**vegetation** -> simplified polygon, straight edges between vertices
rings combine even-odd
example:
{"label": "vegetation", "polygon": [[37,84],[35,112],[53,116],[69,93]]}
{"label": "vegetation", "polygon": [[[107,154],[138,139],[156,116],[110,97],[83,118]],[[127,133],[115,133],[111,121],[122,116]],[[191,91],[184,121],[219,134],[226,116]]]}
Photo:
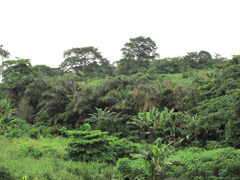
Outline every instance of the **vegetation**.
{"label": "vegetation", "polygon": [[[214,58],[207,51],[189,52],[186,56],[160,59],[157,51],[157,46],[151,38],[140,37],[132,38],[122,48],[123,57],[113,66],[107,59],[103,58],[96,48],[90,47],[73,48],[64,52],[65,61],[57,68],[53,68],[43,65],[32,66],[29,59],[4,60],[0,70],[4,80],[0,85],[0,179],[28,180],[36,179],[53,180],[70,179],[95,180],[162,179],[186,179],[207,180],[240,179],[240,138],[240,55],[236,55],[231,59],[225,59],[218,56]],[[2,61],[11,54],[0,45],[0,50]]]}

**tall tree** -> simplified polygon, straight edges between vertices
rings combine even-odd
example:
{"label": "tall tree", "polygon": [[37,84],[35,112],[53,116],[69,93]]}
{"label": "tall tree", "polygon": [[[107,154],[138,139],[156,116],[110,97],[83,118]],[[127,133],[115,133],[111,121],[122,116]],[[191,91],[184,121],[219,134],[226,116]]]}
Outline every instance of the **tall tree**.
{"label": "tall tree", "polygon": [[8,51],[3,49],[3,45],[0,45],[0,55],[2,59],[2,62],[0,68],[0,81],[1,83],[1,79],[3,68],[3,59],[5,58],[9,58],[10,54]]}
{"label": "tall tree", "polygon": [[83,73],[85,84],[87,84],[87,78],[90,73],[93,72],[94,68],[99,65],[101,65],[103,61],[103,57],[102,56],[98,50],[98,49],[91,46],[88,47],[76,48],[74,48],[70,49],[64,52],[64,58],[66,58],[64,62],[61,65],[62,68],[67,71],[73,71],[79,73]]}
{"label": "tall tree", "polygon": [[208,67],[210,64],[209,65],[210,61],[211,59],[212,61],[212,57],[210,53],[206,51],[203,50],[198,53],[199,58],[198,63],[200,67],[201,65],[203,69],[203,67]]}
{"label": "tall tree", "polygon": [[3,82],[4,86],[10,95],[11,96],[10,99],[15,103],[22,97],[27,85],[32,82],[37,75],[36,74],[33,70],[29,59],[19,59],[17,60],[12,60],[4,61],[3,64],[4,69],[3,74]]}
{"label": "tall tree", "polygon": [[149,37],[146,38],[142,36],[141,36],[134,38],[130,38],[130,42],[126,43],[124,46],[121,50],[124,58],[136,60],[150,61],[153,60],[159,56],[160,55],[156,52],[157,48],[156,43]]}
{"label": "tall tree", "polygon": [[[117,62],[118,66],[118,70],[119,74],[124,74],[126,75],[135,73],[140,71],[144,68],[148,68],[150,64],[150,61],[154,60],[156,58],[160,55],[156,52],[157,48],[156,43],[149,37],[146,38],[142,36],[134,38],[130,38],[130,42],[126,43],[122,49],[121,49],[123,57],[123,59],[122,59]],[[125,70],[123,69],[127,69],[127,71]]]}

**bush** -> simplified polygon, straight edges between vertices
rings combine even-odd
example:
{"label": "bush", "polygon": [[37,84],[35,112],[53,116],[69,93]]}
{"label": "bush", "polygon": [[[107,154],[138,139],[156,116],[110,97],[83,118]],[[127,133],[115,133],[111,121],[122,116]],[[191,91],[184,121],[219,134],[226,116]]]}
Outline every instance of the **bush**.
{"label": "bush", "polygon": [[217,149],[225,147],[223,146],[225,145],[217,141],[207,141],[206,145],[205,146],[206,149],[209,150]]}
{"label": "bush", "polygon": [[74,159],[75,160],[88,161],[86,162],[93,161],[99,161],[116,162],[117,159],[123,157],[129,157],[131,153],[136,152],[137,148],[135,144],[128,140],[124,138],[125,139],[119,139],[116,137],[110,136],[109,137],[108,132],[103,132],[99,130],[88,130],[84,131],[74,130],[72,131],[68,131],[69,136],[73,137],[71,141],[68,145],[67,151],[68,151],[70,157]]}
{"label": "bush", "polygon": [[70,173],[74,175],[80,179],[85,180],[102,180],[100,179],[108,180],[112,179],[113,173],[113,168],[108,166],[106,163],[100,163],[93,162],[89,163],[81,163],[80,166],[68,167],[67,170]]}
{"label": "bush", "polygon": [[122,158],[118,160],[116,166],[118,173],[119,171],[119,175],[121,178],[130,179],[134,179],[145,178],[147,176],[145,172],[145,165],[146,161],[143,159],[131,160],[127,158]]}
{"label": "bush", "polygon": [[19,147],[17,155],[18,154],[20,156],[26,157],[28,156],[32,157],[36,159],[40,159],[38,158],[42,157],[43,153],[42,151],[37,148],[36,148],[31,144],[23,144],[25,145],[20,145],[20,149]]}
{"label": "bush", "polygon": [[40,133],[38,129],[36,128],[34,128],[29,131],[29,136],[34,139],[39,139],[40,135]]}
{"label": "bush", "polygon": [[14,137],[20,137],[26,134],[27,134],[29,127],[25,121],[15,116],[14,114],[16,111],[14,108],[13,110],[14,104],[12,104],[6,99],[0,99],[0,135],[4,135],[4,136],[13,138]]}
{"label": "bush", "polygon": [[174,155],[169,158],[175,160],[172,166],[169,167],[168,174],[173,177],[179,177],[183,178],[187,180],[210,180],[216,179],[227,180],[231,179],[232,180],[240,180],[240,153],[239,151],[229,147],[230,148],[225,148],[213,150],[206,150],[198,148],[194,148],[195,150],[191,148],[181,151]]}
{"label": "bush", "polygon": [[0,166],[0,180],[13,180],[14,179],[8,170],[8,168],[7,170],[4,166]]}
{"label": "bush", "polygon": [[137,145],[139,145],[132,142],[125,138],[120,138],[122,139],[115,138],[115,140],[110,142],[109,141],[109,146],[110,144],[111,148],[115,153],[114,155],[116,160],[120,158],[122,158],[126,157],[130,158],[130,155],[137,152]]}
{"label": "bush", "polygon": [[74,160],[89,161],[113,161],[114,159],[114,153],[112,149],[108,145],[110,141],[114,141],[113,137],[106,135],[109,133],[105,132],[101,132],[100,130],[94,130],[82,131],[75,130],[71,131],[68,131],[69,136],[72,137],[72,141],[68,144],[68,148],[66,149],[68,152],[70,157],[74,159]]}
{"label": "bush", "polygon": [[232,146],[238,148],[240,148],[240,137],[239,139],[240,135],[240,119],[236,120],[233,121],[233,120],[228,121],[227,125],[226,123],[226,128],[224,129],[226,129],[225,133],[226,141]]}

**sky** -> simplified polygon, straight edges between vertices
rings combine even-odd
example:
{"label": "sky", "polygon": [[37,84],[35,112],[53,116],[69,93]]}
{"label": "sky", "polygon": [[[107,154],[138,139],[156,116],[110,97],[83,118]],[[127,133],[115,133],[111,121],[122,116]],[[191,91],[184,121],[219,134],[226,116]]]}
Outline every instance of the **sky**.
{"label": "sky", "polygon": [[112,62],[119,60],[122,56],[121,50],[131,37],[132,38],[140,36],[149,37],[156,42],[158,49],[161,58],[183,56],[190,52],[205,50],[212,54],[219,53],[224,57],[231,58],[233,55],[240,54],[240,13],[239,9],[240,5],[240,0],[0,0],[0,42],[11,54],[10,59],[20,58],[31,59],[32,65],[43,64],[52,67],[58,67],[64,60],[63,55],[64,51],[76,47],[81,47],[92,46],[96,47],[103,56]]}

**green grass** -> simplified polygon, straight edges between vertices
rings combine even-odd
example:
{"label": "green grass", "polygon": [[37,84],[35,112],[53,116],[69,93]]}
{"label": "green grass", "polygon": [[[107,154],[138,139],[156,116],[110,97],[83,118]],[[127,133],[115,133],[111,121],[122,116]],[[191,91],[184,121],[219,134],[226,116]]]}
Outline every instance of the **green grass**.
{"label": "green grass", "polygon": [[93,78],[95,79],[91,79],[88,81],[88,85],[91,86],[95,86],[102,83],[105,79],[103,78]]}
{"label": "green grass", "polygon": [[69,139],[59,137],[50,139],[35,140],[28,138],[24,138],[12,139],[4,137],[0,137],[0,167],[5,167],[16,180],[20,179],[25,176],[26,176],[32,179],[35,178],[45,178],[49,180],[92,180],[111,179],[114,170],[112,166],[104,163],[99,163],[95,162],[89,163],[79,162],[75,162],[69,159],[65,150]]}
{"label": "green grass", "polygon": [[161,74],[157,76],[160,79],[165,80],[169,80],[177,84],[185,84],[190,85],[195,77],[198,76],[202,76],[206,74],[210,74],[214,72],[216,70],[212,69],[205,69],[201,70],[195,70],[190,72],[186,72],[186,76],[188,77],[184,78],[183,76],[183,73],[167,74]]}

